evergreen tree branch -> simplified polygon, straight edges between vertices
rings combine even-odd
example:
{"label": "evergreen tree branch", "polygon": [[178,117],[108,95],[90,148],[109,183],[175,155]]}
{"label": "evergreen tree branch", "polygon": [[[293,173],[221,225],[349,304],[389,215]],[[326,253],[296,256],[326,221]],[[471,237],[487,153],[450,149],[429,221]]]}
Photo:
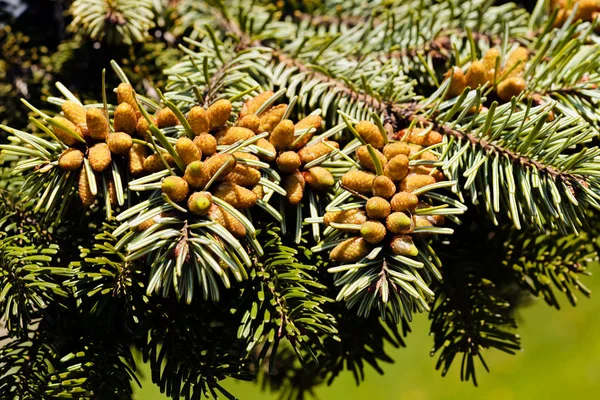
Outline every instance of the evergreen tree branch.
{"label": "evergreen tree branch", "polygon": [[[484,349],[493,348],[512,354],[520,349],[520,337],[513,331],[517,327],[514,315],[516,307],[523,302],[521,294],[511,278],[512,270],[502,263],[504,256],[502,235],[497,232],[490,232],[488,224],[472,223],[458,228],[456,232],[445,245],[440,245],[438,253],[444,265],[442,272],[443,279],[435,284],[436,298],[430,314],[431,326],[430,330],[434,338],[434,346],[430,355],[439,354],[435,369],[441,369],[444,377],[455,360],[460,361],[460,380],[471,380],[477,386],[476,369],[477,359],[488,372],[489,370],[483,356]],[[463,240],[467,237],[471,238],[467,243]]]}
{"label": "evergreen tree branch", "polygon": [[0,337],[0,372],[0,395],[4,398],[17,398],[25,400],[43,399],[45,386],[48,382],[50,373],[48,367],[47,360],[54,358],[54,350],[45,344],[35,340],[36,333],[28,332],[30,334],[17,339],[12,339],[7,336]]}
{"label": "evergreen tree branch", "polygon": [[297,251],[284,245],[280,229],[266,226],[258,234],[264,244],[265,257],[254,261],[255,268],[251,271],[249,285],[243,289],[242,300],[236,311],[242,317],[238,334],[239,338],[248,342],[246,349],[252,351],[260,346],[260,354],[255,358],[258,363],[269,353],[269,357],[274,358],[283,339],[287,339],[288,343],[304,366],[312,360],[304,360],[305,355],[316,360],[318,353],[326,351],[323,345],[323,338],[330,337],[335,340],[338,334],[334,317],[326,312],[327,304],[333,300],[318,293],[324,291],[327,287],[315,280],[314,275],[317,268],[303,263],[299,259],[309,258],[301,253],[309,253],[308,249],[301,248]]}
{"label": "evergreen tree branch", "polygon": [[[555,132],[555,138],[561,138],[568,130],[568,118],[556,123],[542,123],[541,130],[535,130],[529,125],[518,126],[516,116],[522,116],[525,111],[517,102],[514,106],[508,103],[499,108],[509,120],[506,125],[495,124],[497,129],[494,135],[475,135],[459,128],[461,120],[465,121],[464,126],[473,132],[475,127],[471,121],[478,121],[480,129],[494,113],[483,112],[472,118],[463,111],[459,116],[460,120],[456,119],[457,111],[482,103],[483,99],[474,91],[458,105],[450,100],[442,104],[443,100],[434,96],[415,105],[414,101],[406,98],[406,102],[387,101],[370,94],[358,90],[344,81],[322,72],[322,66],[316,71],[295,58],[277,50],[272,53],[278,63],[283,63],[290,68],[295,68],[306,77],[310,77],[310,89],[315,88],[320,83],[339,98],[352,99],[345,104],[344,112],[355,115],[365,108],[382,113],[383,119],[387,124],[388,132],[393,132],[411,125],[414,121],[424,128],[430,126],[439,132],[448,136],[451,143],[462,144],[455,149],[467,149],[464,145],[475,146],[493,159],[508,160],[512,169],[523,172],[515,172],[516,176],[527,176],[528,170],[535,169],[546,181],[551,180],[550,187],[557,185],[561,196],[572,200],[564,206],[573,208],[562,211],[574,216],[578,211],[568,204],[574,205],[578,201],[594,205],[596,200],[594,177],[585,172],[594,166],[593,149],[581,159],[562,153],[566,150],[556,147],[553,141],[531,137],[537,145],[532,148],[522,148],[522,142],[502,138],[525,136],[530,132],[553,132],[556,128],[565,133]],[[538,218],[534,223],[540,227],[557,225],[560,229],[574,229],[582,223],[574,218],[568,218],[565,225],[558,216],[557,212],[551,211],[549,221],[542,221]],[[315,98],[311,99],[310,92],[303,94],[302,102],[323,102],[321,107],[329,109],[333,97],[324,97],[321,92],[315,93]],[[462,173],[473,170],[477,171],[479,166],[469,161],[453,171],[455,179],[461,178]],[[576,143],[587,143],[592,137],[586,125],[580,125]],[[434,115],[429,111],[442,108],[452,112],[453,123],[438,122],[450,119],[445,115]],[[521,226],[514,206],[510,212],[515,221],[516,226]],[[570,169],[581,173],[567,171],[560,165],[568,165],[569,160],[576,162]],[[541,113],[551,111],[547,108],[537,107],[532,110],[541,117]],[[500,212],[499,201],[495,200],[494,207],[487,207],[495,213]],[[486,181],[475,180],[475,184],[480,184],[480,192],[485,192]],[[511,202],[513,194],[504,192],[503,196]],[[519,199],[516,204],[523,206],[528,199]],[[454,154],[454,150],[447,153],[450,160]],[[453,161],[455,168],[459,165],[455,157]],[[529,182],[528,186],[536,186],[536,182]],[[548,156],[542,155],[543,151],[547,152]],[[289,86],[296,87],[291,81]],[[287,94],[291,95],[289,88]]]}
{"label": "evergreen tree branch", "polygon": [[249,361],[244,357],[243,344],[237,340],[235,329],[238,323],[232,318],[222,318],[227,315],[219,308],[210,303],[195,304],[190,306],[154,297],[151,306],[152,311],[147,319],[141,322],[141,330],[148,333],[141,336],[138,345],[141,349],[144,361],[149,362],[152,372],[152,381],[157,384],[162,392],[174,399],[194,399],[202,397],[217,398],[222,394],[227,398],[235,398],[218,383],[227,377],[251,381],[252,377],[249,371]]}
{"label": "evergreen tree branch", "polygon": [[508,249],[505,260],[503,264],[515,274],[515,281],[519,283],[524,290],[528,290],[537,297],[542,297],[550,306],[560,309],[559,302],[555,290],[565,295],[571,305],[575,306],[578,302],[577,292],[589,298],[591,292],[580,279],[581,276],[588,276],[592,274],[588,269],[589,265],[598,259],[598,248],[595,241],[588,238],[585,233],[579,236],[571,235],[564,237],[554,232],[543,236],[533,235],[525,231],[512,231],[507,239]]}

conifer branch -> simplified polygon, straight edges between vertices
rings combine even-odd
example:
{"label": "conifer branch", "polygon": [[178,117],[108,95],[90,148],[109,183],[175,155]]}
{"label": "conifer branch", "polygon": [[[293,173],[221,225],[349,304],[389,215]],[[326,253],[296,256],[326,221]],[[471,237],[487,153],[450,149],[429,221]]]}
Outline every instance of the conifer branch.
{"label": "conifer branch", "polygon": [[238,338],[248,341],[247,351],[260,348],[260,353],[255,359],[260,363],[264,357],[275,358],[283,340],[287,339],[288,344],[294,351],[303,365],[316,361],[317,353],[326,351],[322,342],[322,337],[331,337],[335,340],[337,332],[335,319],[325,311],[331,299],[318,293],[325,291],[326,287],[316,281],[313,276],[317,268],[299,262],[303,252],[310,250],[301,248],[297,252],[283,244],[283,240],[277,228],[267,226],[258,233],[265,244],[266,261],[255,260],[256,269],[251,272],[251,282],[246,288],[237,312],[242,317]]}
{"label": "conifer branch", "polygon": [[[143,40],[152,25],[163,21],[158,34],[189,34],[180,62],[167,68],[168,82],[160,104],[139,95],[127,83],[96,93],[104,102],[90,105],[58,83],[63,98],[51,97],[48,102],[62,110],[30,107],[32,128],[24,131],[0,125],[10,139],[0,145],[0,314],[10,336],[0,349],[0,398],[131,398],[131,382],[138,381],[131,349],[138,349],[150,367],[152,381],[171,398],[234,397],[220,385],[224,378],[257,380],[293,400],[313,393],[317,384],[330,383],[344,370],[351,371],[357,383],[365,378],[367,364],[380,374],[392,359],[385,348],[402,346],[414,312],[429,312],[437,366],[444,373],[462,356],[461,379],[475,381],[476,364],[488,347],[512,353],[521,348],[513,311],[533,295],[558,308],[560,292],[574,305],[579,295],[590,295],[582,278],[598,257],[596,212],[600,209],[600,148],[594,147],[600,130],[600,47],[595,24],[576,21],[572,10],[550,16],[541,1],[531,15],[514,3],[495,7],[490,0],[426,0],[351,2],[332,0],[300,2],[179,1],[167,13],[147,0],[93,0],[87,9],[77,0],[75,22],[91,40],[115,39],[130,43]],[[71,64],[86,47],[86,41],[71,40],[62,65]],[[145,58],[127,59],[132,70],[154,63],[160,45]],[[120,81],[138,80],[113,63]],[[513,87],[501,92],[500,86],[512,78]],[[177,22],[164,19],[177,8]],[[466,208],[464,198],[478,206]]]}
{"label": "conifer branch", "polygon": [[504,156],[516,165],[538,169],[542,173],[548,174],[554,181],[564,182],[570,186],[574,195],[578,185],[585,187],[589,186],[581,176],[560,170],[553,166],[545,164],[522,154],[518,154],[511,150],[495,143],[487,141],[470,133],[464,132],[453,128],[447,124],[439,124],[434,118],[430,119],[417,114],[414,107],[394,107],[393,110],[397,118],[398,124],[397,129],[410,126],[415,119],[419,125],[425,127],[431,126],[435,131],[439,132],[448,137],[457,139],[461,141],[466,141],[479,148],[486,154],[493,153]]}

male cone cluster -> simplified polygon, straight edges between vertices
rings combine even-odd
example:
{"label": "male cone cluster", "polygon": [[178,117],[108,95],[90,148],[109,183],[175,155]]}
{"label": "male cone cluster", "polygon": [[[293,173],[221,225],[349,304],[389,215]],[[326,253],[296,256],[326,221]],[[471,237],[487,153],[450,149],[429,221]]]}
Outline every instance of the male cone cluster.
{"label": "male cone cluster", "polygon": [[[122,82],[116,89],[118,104],[114,111],[112,123],[104,110],[99,108],[86,108],[73,101],[65,101],[62,106],[64,116],[54,116],[52,123],[55,136],[69,147],[59,157],[58,164],[61,169],[68,171],[80,170],[78,192],[83,205],[89,207],[94,204],[95,198],[90,189],[87,173],[82,167],[84,158],[88,159],[91,169],[97,174],[103,173],[110,165],[113,159],[126,164],[131,174],[135,176],[148,172],[155,172],[161,169],[162,160],[159,155],[148,156],[150,144],[140,142],[147,139],[150,124],[142,114],[135,99],[131,85]],[[157,111],[156,116],[150,118],[152,123],[162,127],[173,126],[180,123],[174,114],[168,107]],[[116,203],[116,196],[110,194],[115,192],[113,180],[109,180],[108,186],[111,204]],[[168,164],[173,162],[166,153],[163,158]],[[134,139],[140,140],[134,144]]]}
{"label": "male cone cluster", "polygon": [[523,75],[529,55],[528,50],[523,47],[517,47],[508,54],[503,66],[500,64],[500,51],[496,48],[490,48],[481,60],[476,60],[472,62],[465,74],[461,68],[455,66],[445,74],[447,78],[452,78],[449,89],[447,93],[448,98],[459,96],[467,86],[474,89],[487,83],[495,85],[495,91],[498,97],[503,101],[509,101],[513,96],[517,96],[526,89],[526,84]]}
{"label": "male cone cluster", "polygon": [[[233,105],[227,100],[219,100],[206,108],[195,106],[188,112],[186,119],[195,136],[193,140],[187,137],[180,137],[175,144],[175,150],[186,166],[182,176],[169,176],[162,181],[161,190],[171,201],[181,204],[194,214],[207,216],[226,227],[234,236],[243,237],[246,233],[244,226],[231,213],[213,203],[213,196],[222,199],[236,209],[252,208],[266,194],[260,182],[261,176],[260,168],[252,165],[252,161],[268,162],[283,175],[282,184],[289,204],[296,205],[302,200],[306,185],[318,191],[332,187],[335,182],[330,172],[324,168],[314,167],[303,170],[304,165],[338,148],[338,143],[331,141],[309,143],[322,121],[320,116],[310,115],[295,123],[285,117],[287,104],[265,105],[274,94],[268,90],[245,102],[237,119],[233,124],[229,124]],[[146,173],[156,172],[175,164],[173,158],[166,154],[152,154],[143,161],[143,167]],[[230,154],[217,152],[217,146],[228,146],[248,140],[265,131],[269,135],[252,143],[257,148],[256,155],[248,151],[236,151]],[[161,124],[161,113],[157,117],[157,125]],[[141,119],[136,126],[144,125]]]}
{"label": "male cone cluster", "polygon": [[346,263],[357,262],[368,254],[376,244],[385,243],[394,254],[415,257],[419,252],[413,241],[415,227],[433,226],[443,223],[442,217],[415,215],[414,210],[431,206],[421,199],[413,191],[444,179],[443,173],[433,167],[424,165],[410,166],[409,161],[415,159],[437,161],[437,157],[431,152],[423,149],[442,142],[442,136],[436,131],[418,128],[406,129],[397,132],[394,137],[399,140],[384,144],[383,135],[375,124],[368,121],[361,121],[354,127],[364,141],[371,146],[377,159],[382,167],[382,173],[377,175],[374,158],[368,150],[366,145],[358,148],[355,155],[362,169],[352,170],[344,174],[341,179],[341,186],[366,202],[363,207],[334,212],[327,212],[323,219],[324,224],[343,231],[358,232],[359,236],[352,237],[338,244],[330,253],[330,260]]}
{"label": "male cone cluster", "polygon": [[[193,214],[201,216],[206,215],[222,225],[238,238],[246,235],[246,231],[242,223],[227,211],[214,203],[213,198],[219,197],[237,209],[251,208],[262,196],[257,188],[261,175],[259,168],[244,163],[245,160],[260,160],[257,156],[247,152],[238,151],[231,154],[218,152],[217,146],[226,146],[254,137],[258,131],[258,123],[251,129],[238,124],[231,126],[227,125],[231,115],[232,105],[229,100],[222,99],[215,102],[205,109],[200,106],[193,106],[187,114],[186,120],[193,132],[193,139],[182,135],[175,143],[174,149],[185,165],[185,170],[177,170],[174,158],[168,153],[154,153],[143,160],[143,170],[147,173],[154,173],[165,169],[169,166],[175,174],[164,178],[161,183],[161,191],[169,200],[186,208]],[[170,109],[164,109],[156,115],[156,125],[161,128],[178,124],[177,118]],[[144,127],[143,120],[136,125]]]}
{"label": "male cone cluster", "polygon": [[[333,186],[335,182],[333,176],[327,169],[317,166],[306,169],[302,168],[307,164],[322,156],[330,153],[340,147],[336,142],[327,140],[309,143],[322,123],[322,118],[317,115],[309,115],[294,124],[291,120],[283,118],[287,109],[287,105],[283,104],[265,107],[264,104],[275,94],[268,90],[245,102],[240,113],[240,121],[238,125],[254,125],[253,121],[258,121],[258,132],[268,132],[269,136],[265,139],[264,148],[271,148],[276,155],[275,157],[262,156],[264,161],[275,161],[275,168],[282,173],[282,186],[286,193],[287,202],[291,205],[297,205],[302,201],[307,186],[316,191],[323,191]],[[255,114],[261,109],[260,116]]]}
{"label": "male cone cluster", "polygon": [[[599,15],[600,17],[600,1],[596,0],[550,0],[552,10],[558,9],[557,15],[553,25],[556,27],[560,27],[575,13],[573,21],[581,20],[582,21],[595,21]],[[596,27],[596,31],[598,31],[599,27]],[[574,9],[577,5],[577,10]]]}
{"label": "male cone cluster", "polygon": [[[129,162],[130,170],[133,174],[139,174],[141,167],[140,159],[145,153],[145,147],[133,143],[138,111],[137,106],[133,98],[132,88],[129,84],[121,83],[117,89],[119,104],[114,111],[112,125],[107,114],[103,109],[91,107],[87,108],[76,102],[67,99],[62,105],[62,111],[64,116],[58,115],[52,118],[51,123],[55,137],[69,147],[58,157],[58,167],[66,171],[79,171],[78,193],[83,205],[89,208],[95,201],[95,196],[90,189],[89,180],[86,170],[82,166],[86,157],[94,174],[102,174],[110,165],[113,160]],[[114,183],[108,174],[109,181],[108,186],[111,204],[116,204],[116,199]]]}

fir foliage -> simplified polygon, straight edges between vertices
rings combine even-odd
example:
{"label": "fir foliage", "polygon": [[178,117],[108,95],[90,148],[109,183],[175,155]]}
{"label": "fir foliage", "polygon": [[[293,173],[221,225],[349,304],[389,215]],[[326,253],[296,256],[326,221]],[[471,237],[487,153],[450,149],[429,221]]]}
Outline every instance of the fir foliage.
{"label": "fir foliage", "polygon": [[[383,374],[389,346],[403,347],[414,313],[429,313],[436,366],[445,375],[453,364],[460,364],[460,379],[474,381],[489,347],[510,353],[520,350],[515,311],[536,297],[559,309],[562,294],[571,305],[590,293],[583,278],[597,257],[597,212],[600,208],[599,79],[598,9],[589,14],[540,0],[530,12],[515,4],[494,5],[489,1],[337,1],[283,2],[98,0],[73,2],[69,12],[71,35],[49,55],[40,50],[20,51],[26,36],[12,34],[4,46],[12,56],[0,67],[10,93],[21,78],[37,90],[24,100],[25,112],[0,126],[9,136],[0,146],[0,315],[7,332],[0,349],[0,398],[77,398],[128,399],[138,379],[134,351],[151,367],[151,380],[171,398],[236,398],[222,387],[223,378],[254,380],[286,399],[304,399],[348,369],[359,383],[368,376],[366,365]],[[48,80],[11,72],[23,61],[57,66],[46,69],[64,80],[46,103],[39,102]],[[389,194],[375,194],[375,176],[394,186]],[[202,147],[201,138],[214,142],[214,148]],[[90,63],[101,69],[80,73]]]}

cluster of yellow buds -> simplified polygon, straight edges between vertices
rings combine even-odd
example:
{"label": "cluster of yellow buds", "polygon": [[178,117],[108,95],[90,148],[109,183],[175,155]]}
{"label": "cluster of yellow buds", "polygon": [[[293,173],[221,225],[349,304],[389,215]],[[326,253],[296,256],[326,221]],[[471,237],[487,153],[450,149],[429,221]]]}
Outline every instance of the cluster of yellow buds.
{"label": "cluster of yellow buds", "polygon": [[[133,100],[134,109],[130,103],[124,101],[115,109],[112,127],[109,120],[109,116],[104,109],[92,107],[86,108],[79,103],[68,99],[61,106],[64,116],[58,115],[49,120],[56,138],[69,147],[59,156],[58,163],[59,168],[66,171],[79,171],[79,180],[78,191],[80,199],[85,207],[89,207],[94,203],[96,196],[91,189],[85,169],[81,168],[86,157],[93,172],[101,173],[109,167],[113,159],[120,158],[128,158],[134,146],[132,136],[135,130],[137,106]],[[111,205],[117,202],[113,180],[108,180],[108,189]],[[117,91],[121,100],[124,92],[129,92],[129,97],[133,99],[131,86],[127,84],[121,84]]]}
{"label": "cluster of yellow buds", "polygon": [[[236,236],[243,237],[246,233],[244,226],[231,214],[213,202],[213,196],[220,198],[237,209],[251,208],[264,194],[259,182],[261,178],[260,168],[246,162],[259,161],[259,157],[248,152],[238,151],[231,153],[217,151],[219,146],[229,146],[240,141],[251,139],[259,132],[260,119],[240,118],[234,126],[227,125],[233,108],[230,100],[220,99],[206,108],[199,106],[192,107],[187,114],[186,120],[193,133],[194,139],[184,136],[177,139],[174,149],[186,168],[178,174],[168,176],[161,181],[161,191],[174,203],[183,203],[192,214],[199,215],[207,215],[217,222],[221,224]],[[175,165],[175,160],[169,153],[155,153],[142,159],[143,172],[154,173]],[[166,108],[157,113],[156,120],[151,122],[161,128],[179,124],[179,120],[170,109]],[[137,125],[140,132],[147,131],[150,125],[148,121],[140,119]],[[260,139],[254,144],[270,150]]]}
{"label": "cluster of yellow buds", "polygon": [[529,55],[528,49],[522,47],[517,47],[508,54],[504,67],[500,65],[500,51],[496,48],[490,48],[486,53],[481,60],[476,60],[472,62],[465,74],[461,68],[455,66],[445,74],[447,78],[453,77],[447,93],[448,98],[459,96],[467,86],[474,89],[487,83],[495,85],[496,95],[503,101],[509,101],[513,96],[517,96],[526,89],[526,84],[523,75]]}
{"label": "cluster of yellow buds", "polygon": [[[84,157],[88,159],[91,169],[96,173],[101,173],[109,167],[113,159],[121,160],[127,163],[130,173],[135,176],[159,171],[174,163],[172,156],[167,153],[150,155],[148,140],[150,125],[154,124],[160,128],[165,128],[181,124],[174,112],[168,108],[159,109],[155,115],[148,118],[143,115],[135,99],[132,86],[122,82],[116,89],[118,104],[114,111],[112,123],[104,109],[91,107],[87,109],[80,104],[70,100],[64,102],[62,106],[63,116],[57,115],[50,120],[56,137],[69,147],[59,157],[58,164],[61,169],[68,171],[80,170],[78,192],[84,206],[89,207],[94,203],[96,195],[91,190],[86,171],[81,168],[84,162]],[[207,156],[216,152],[216,142],[213,136],[206,135],[199,138],[194,142],[186,138],[179,139],[176,146],[183,160],[188,164],[195,160],[200,160],[202,148]],[[226,119],[231,111],[231,105],[227,100],[216,102],[206,113],[215,115],[215,119],[222,118],[225,111],[222,107],[229,108]],[[108,185],[111,203],[115,205],[116,199],[113,180],[109,180]],[[191,112],[189,120],[195,122],[195,113]],[[197,123],[191,126],[198,127]],[[134,144],[134,139],[138,139]]]}
{"label": "cluster of yellow buds", "polygon": [[367,144],[359,147],[356,151],[356,158],[362,169],[351,170],[342,176],[341,187],[360,199],[366,200],[365,204],[357,208],[327,212],[322,219],[324,224],[339,231],[359,232],[359,236],[353,236],[338,244],[330,253],[330,260],[347,263],[356,262],[364,257],[372,250],[373,246],[386,241],[392,253],[404,256],[415,256],[419,253],[412,239],[415,228],[439,225],[443,223],[443,217],[431,215],[418,215],[415,210],[431,207],[428,203],[419,198],[414,192],[424,187],[445,179],[443,174],[432,165],[438,160],[437,156],[426,148],[442,143],[442,135],[430,129],[415,128],[401,130],[394,135],[395,141],[384,144],[384,137],[376,125],[368,121],[359,121],[354,128]]}
{"label": "cluster of yellow buds", "polygon": [[[558,9],[557,16],[553,26],[557,27],[562,26],[571,15],[575,12],[575,15],[573,21],[595,21],[600,15],[600,1],[596,0],[551,0],[551,6],[552,10]],[[575,6],[578,9],[575,11]]]}
{"label": "cluster of yellow buds", "polygon": [[[328,170],[320,167],[314,167],[303,170],[302,166],[340,146],[331,141],[308,144],[322,124],[321,116],[310,115],[295,123],[286,117],[289,105],[283,104],[273,105],[274,93],[267,91],[245,101],[235,123],[229,124],[233,106],[229,100],[219,100],[205,109],[199,105],[191,108],[185,118],[194,135],[194,139],[184,136],[177,139],[174,146],[175,152],[185,165],[184,173],[178,173],[175,160],[168,152],[148,154],[138,153],[136,159],[136,173],[156,173],[171,167],[174,173],[161,181],[161,190],[171,201],[186,207],[192,214],[205,215],[222,225],[237,237],[246,236],[246,230],[238,219],[222,207],[214,203],[214,197],[221,199],[236,209],[248,209],[264,198],[267,192],[261,183],[261,169],[270,166],[284,175],[281,185],[289,203],[295,206],[303,199],[305,184],[317,191],[334,186],[334,178]],[[150,123],[162,128],[178,124],[177,117],[167,108],[157,114],[156,119],[149,121],[142,115],[136,125],[140,134],[146,134],[150,128]],[[252,144],[238,149],[240,143]]]}
{"label": "cluster of yellow buds", "polygon": [[[317,166],[304,170],[304,166],[322,156],[330,153],[340,147],[335,141],[326,140],[308,144],[322,124],[322,118],[318,115],[308,115],[296,123],[284,117],[288,108],[286,104],[264,106],[270,98],[276,94],[271,91],[266,91],[255,97],[246,101],[240,113],[240,119],[250,121],[255,120],[260,121],[259,132],[268,132],[268,136],[265,140],[265,147],[270,146],[276,156],[266,161],[275,161],[275,168],[283,174],[282,186],[286,193],[287,202],[292,205],[298,205],[303,199],[306,185],[317,191],[326,189],[333,186],[335,182],[332,175],[327,169]],[[259,119],[255,114],[258,110],[263,111]]]}

